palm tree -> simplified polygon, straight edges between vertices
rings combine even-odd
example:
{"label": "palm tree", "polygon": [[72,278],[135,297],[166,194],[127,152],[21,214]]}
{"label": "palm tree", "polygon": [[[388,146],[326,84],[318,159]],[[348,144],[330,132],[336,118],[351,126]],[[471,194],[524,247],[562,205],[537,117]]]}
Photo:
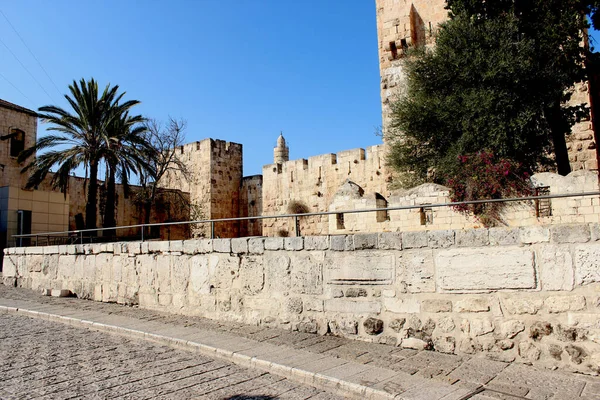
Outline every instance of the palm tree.
{"label": "palm tree", "polygon": [[18,159],[20,163],[41,151],[48,150],[39,155],[23,168],[22,172],[32,172],[25,187],[32,188],[40,184],[46,177],[53,167],[58,167],[51,179],[51,185],[66,194],[68,188],[70,172],[82,165],[86,168],[86,181],[89,173],[89,184],[87,188],[86,211],[86,229],[96,229],[98,185],[97,177],[99,165],[104,155],[103,149],[107,132],[114,119],[124,114],[140,101],[132,100],[120,103],[124,93],[118,94],[118,85],[111,87],[109,83],[100,95],[97,82],[93,78],[88,81],[83,79],[68,86],[71,93],[64,96],[71,106],[72,112],[53,105],[39,107],[40,119],[52,125],[47,129],[59,133],[42,137],[36,144],[21,153]]}
{"label": "palm tree", "polygon": [[[106,163],[106,197],[103,226],[107,228],[116,226],[116,178],[119,178],[124,188],[125,197],[128,195],[131,171],[139,176],[145,173],[152,174],[151,166],[148,162],[147,154],[152,153],[153,149],[146,140],[145,133],[147,129],[144,123],[145,119],[141,115],[131,116],[127,112],[114,118],[103,139],[103,147],[102,156]],[[110,236],[115,234],[113,229],[104,233]]]}

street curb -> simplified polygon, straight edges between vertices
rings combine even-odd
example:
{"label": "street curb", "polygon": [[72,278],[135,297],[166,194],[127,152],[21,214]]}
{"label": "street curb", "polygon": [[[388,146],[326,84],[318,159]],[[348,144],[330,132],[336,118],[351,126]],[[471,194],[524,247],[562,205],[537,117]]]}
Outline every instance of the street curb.
{"label": "street curb", "polygon": [[256,356],[252,357],[225,349],[208,345],[195,341],[189,341],[168,336],[91,321],[79,318],[68,317],[50,313],[0,305],[0,312],[25,315],[31,317],[65,324],[77,327],[90,329],[152,342],[199,353],[214,358],[231,362],[242,367],[261,370],[296,382],[314,387],[318,389],[325,390],[341,396],[358,399],[387,400],[398,398],[400,395],[387,392],[340,379],[321,373],[317,373],[268,361]]}

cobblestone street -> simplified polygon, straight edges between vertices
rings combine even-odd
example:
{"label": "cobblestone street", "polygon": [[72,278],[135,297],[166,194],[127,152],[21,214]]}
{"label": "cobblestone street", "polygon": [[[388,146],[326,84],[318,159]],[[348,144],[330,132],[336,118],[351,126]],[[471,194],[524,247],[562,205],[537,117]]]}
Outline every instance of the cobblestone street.
{"label": "cobblestone street", "polygon": [[284,399],[328,399],[337,397],[310,387],[301,386],[283,378],[259,371],[248,370],[223,361],[218,361],[193,353],[141,341],[69,326],[64,324],[25,317],[0,314],[0,399],[69,399],[73,398],[100,399],[120,398],[127,399],[185,399],[199,397],[209,399],[245,399],[249,398],[266,399],[273,397]]}
{"label": "cobblestone street", "polygon": [[21,310],[66,318],[62,323],[8,313],[0,313],[0,399],[143,398],[271,399],[340,398],[333,394],[297,383],[298,374],[293,378],[289,368],[271,375],[258,368],[245,368],[190,351],[176,349],[142,340],[69,325],[78,320],[97,321],[100,325],[140,330],[164,337],[206,344],[223,350],[225,354],[239,354],[251,356],[290,368],[331,377],[332,382],[344,381],[376,389],[396,399],[488,400],[492,399],[515,400],[523,399],[542,400],[600,400],[600,377],[540,369],[517,363],[507,363],[479,357],[460,356],[429,351],[420,351],[345,339],[164,313],[132,307],[70,298],[45,297],[33,291],[0,285],[0,307],[15,307]]}

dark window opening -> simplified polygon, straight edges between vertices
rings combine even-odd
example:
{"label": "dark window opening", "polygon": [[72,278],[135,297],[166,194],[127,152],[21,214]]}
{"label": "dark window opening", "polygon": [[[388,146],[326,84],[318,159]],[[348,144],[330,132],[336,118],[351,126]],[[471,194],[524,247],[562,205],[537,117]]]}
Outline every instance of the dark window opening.
{"label": "dark window opening", "polygon": [[408,49],[408,44],[406,39],[401,39],[401,44],[403,52],[406,52]]}
{"label": "dark window opening", "polygon": [[393,59],[397,59],[398,57],[398,50],[396,45],[395,42],[391,42],[389,43],[390,47],[390,50],[392,54]]}
{"label": "dark window opening", "polygon": [[[386,208],[388,207],[388,203],[386,199],[380,194],[376,192],[376,208]],[[388,221],[389,219],[388,211],[386,210],[376,211],[376,220],[377,222],[381,222]]]}
{"label": "dark window opening", "polygon": [[431,207],[422,207],[420,210],[420,224],[423,225],[429,225],[433,224],[433,211]]}
{"label": "dark window opening", "polygon": [[344,220],[344,214],[342,213],[337,213],[336,215],[337,229],[345,229]]}
{"label": "dark window opening", "polygon": [[18,157],[20,153],[24,150],[25,140],[25,135],[23,131],[17,129],[13,129],[11,133],[10,146],[10,157]]}

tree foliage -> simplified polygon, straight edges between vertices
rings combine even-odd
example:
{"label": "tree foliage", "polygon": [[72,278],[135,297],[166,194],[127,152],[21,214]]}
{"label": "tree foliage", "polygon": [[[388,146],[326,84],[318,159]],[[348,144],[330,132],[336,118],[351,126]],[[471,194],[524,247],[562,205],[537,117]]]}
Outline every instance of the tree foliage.
{"label": "tree foliage", "polygon": [[511,160],[526,172],[533,172],[556,162],[560,173],[565,174],[570,171],[565,140],[570,128],[585,111],[583,106],[567,106],[574,84],[586,78],[587,49],[583,45],[588,13],[595,15],[596,2],[568,0],[500,0],[492,2],[481,0],[447,0],[451,18],[440,26],[434,49],[415,49],[404,63],[407,85],[406,92],[393,106],[391,163],[401,172],[405,185],[429,180],[445,183],[449,176],[456,177],[461,168],[460,156],[472,155],[482,151],[492,153],[500,159]]}

